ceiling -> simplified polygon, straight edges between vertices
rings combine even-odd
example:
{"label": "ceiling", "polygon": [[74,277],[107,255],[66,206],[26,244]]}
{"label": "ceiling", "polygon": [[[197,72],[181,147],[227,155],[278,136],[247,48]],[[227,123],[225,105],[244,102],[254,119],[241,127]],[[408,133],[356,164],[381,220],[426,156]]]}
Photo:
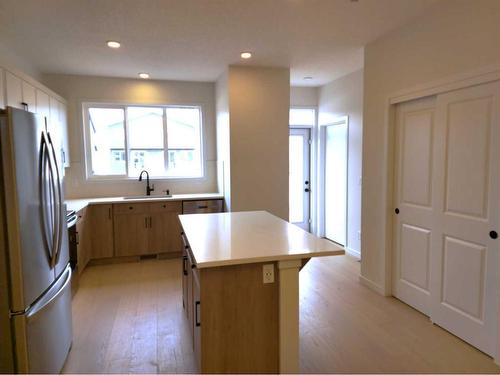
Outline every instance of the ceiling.
{"label": "ceiling", "polygon": [[[215,81],[229,64],[291,67],[291,85],[304,86],[318,86],[363,67],[363,45],[402,25],[426,10],[436,0],[167,0],[0,0],[0,43],[28,61],[43,73],[56,73],[127,77],[137,77],[138,72],[147,71],[155,79],[202,81]],[[115,51],[106,46],[106,40],[119,40],[123,45]],[[252,51],[255,57],[246,61],[240,60],[240,51]],[[312,80],[303,80],[308,75]]]}

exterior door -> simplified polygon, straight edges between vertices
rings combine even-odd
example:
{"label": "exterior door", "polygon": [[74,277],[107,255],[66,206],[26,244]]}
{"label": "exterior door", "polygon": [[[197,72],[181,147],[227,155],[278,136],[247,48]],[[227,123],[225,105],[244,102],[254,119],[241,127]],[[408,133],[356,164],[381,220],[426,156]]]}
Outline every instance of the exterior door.
{"label": "exterior door", "polygon": [[433,223],[435,234],[432,239],[431,268],[431,320],[490,355],[494,353],[495,323],[500,320],[495,306],[499,286],[495,281],[495,272],[500,272],[499,241],[496,234],[499,230],[500,194],[500,82],[459,90],[438,96],[436,110],[436,131],[434,184],[436,195],[436,208]]}
{"label": "exterior door", "polygon": [[311,188],[310,179],[310,129],[306,128],[290,128],[289,145],[289,221],[307,231],[310,231],[310,192]]}
{"label": "exterior door", "polygon": [[347,173],[348,139],[348,128],[347,121],[341,121],[341,122],[329,125],[323,127],[324,151],[324,227],[325,237],[343,246],[347,246]]}
{"label": "exterior door", "polygon": [[397,111],[396,181],[394,290],[397,297],[428,315],[432,321],[490,355],[494,355],[495,321],[499,319],[496,308],[498,288],[495,278],[500,269],[500,263],[498,239],[500,207],[500,83],[491,83],[455,91],[437,96],[436,100],[428,99],[400,105]]}

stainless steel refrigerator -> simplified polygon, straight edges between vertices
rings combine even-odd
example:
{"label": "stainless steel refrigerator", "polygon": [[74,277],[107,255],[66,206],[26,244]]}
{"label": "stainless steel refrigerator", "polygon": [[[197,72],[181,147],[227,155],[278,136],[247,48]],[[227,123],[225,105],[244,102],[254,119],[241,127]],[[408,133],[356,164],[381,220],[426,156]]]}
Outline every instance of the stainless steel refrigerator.
{"label": "stainless steel refrigerator", "polygon": [[0,350],[0,372],[18,372],[57,373],[61,371],[71,346],[72,338],[71,297],[71,270],[69,263],[68,242],[61,170],[56,157],[60,149],[47,130],[46,118],[25,111],[8,107],[5,111],[0,111],[0,170]]}

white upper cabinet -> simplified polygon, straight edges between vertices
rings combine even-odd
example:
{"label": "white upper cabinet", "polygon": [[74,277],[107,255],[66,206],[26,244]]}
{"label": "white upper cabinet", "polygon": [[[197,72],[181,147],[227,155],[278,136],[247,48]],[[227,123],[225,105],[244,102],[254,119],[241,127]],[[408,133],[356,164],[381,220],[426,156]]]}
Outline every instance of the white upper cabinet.
{"label": "white upper cabinet", "polygon": [[23,104],[24,102],[27,106],[27,110],[30,112],[36,113],[36,91],[35,87],[28,83],[24,81],[21,81]]}
{"label": "white upper cabinet", "polygon": [[60,164],[62,165],[63,156],[62,155],[62,143],[63,145],[62,136],[62,128],[60,120],[59,109],[59,103],[54,97],[49,97],[49,114],[48,129],[47,129],[50,134],[52,141],[55,145],[57,150],[60,150],[60,158],[57,154]]}
{"label": "white upper cabinet", "polygon": [[58,161],[61,167],[69,167],[69,149],[66,105],[57,96],[44,86],[38,83],[31,78],[20,73],[14,74],[7,70],[0,68],[0,109],[10,106],[21,109],[26,109],[26,104],[28,111],[42,115],[46,118],[47,130],[51,133],[51,138],[56,148]]}
{"label": "white upper cabinet", "polygon": [[9,106],[21,109],[23,108],[22,80],[8,71],[6,71],[5,74],[6,96],[6,105]]}
{"label": "white upper cabinet", "polygon": [[58,100],[52,97],[49,97],[49,106],[50,118],[48,130],[51,134],[52,141],[57,144],[57,147],[60,151],[57,156],[58,156],[59,165],[65,167],[69,167],[69,156],[67,122],[66,106]]}
{"label": "white upper cabinet", "polygon": [[59,106],[59,119],[61,126],[62,145],[63,151],[63,159],[64,167],[69,167],[70,163],[69,141],[68,132],[67,110],[65,104],[61,102],[58,102]]}
{"label": "white upper cabinet", "polygon": [[39,89],[36,89],[36,113],[46,117],[48,126],[50,119],[49,98],[49,95],[45,93],[45,92]]}
{"label": "white upper cabinet", "polygon": [[35,113],[36,111],[36,90],[34,86],[26,82],[17,76],[6,70],[5,75],[6,97],[6,105],[21,109],[25,109],[26,104],[28,111]]}
{"label": "white upper cabinet", "polygon": [[4,86],[4,70],[0,68],[0,109],[4,109],[5,108],[5,104],[4,91],[5,93]]}

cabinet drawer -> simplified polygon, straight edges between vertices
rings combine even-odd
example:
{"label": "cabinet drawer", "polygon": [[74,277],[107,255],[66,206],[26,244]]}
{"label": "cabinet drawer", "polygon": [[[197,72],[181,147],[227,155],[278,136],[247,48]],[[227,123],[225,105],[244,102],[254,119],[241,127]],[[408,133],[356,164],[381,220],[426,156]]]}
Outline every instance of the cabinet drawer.
{"label": "cabinet drawer", "polygon": [[220,199],[213,200],[209,200],[187,201],[183,201],[183,214],[204,213],[214,213],[223,212],[223,201]]}
{"label": "cabinet drawer", "polygon": [[149,203],[149,208],[151,213],[166,212],[170,212],[179,213],[179,215],[182,211],[182,206],[181,202],[177,201],[174,202],[170,201],[163,201],[165,202],[161,202]]}
{"label": "cabinet drawer", "polygon": [[85,208],[80,209],[77,213],[78,218],[80,219],[85,218],[86,213],[87,209],[87,207],[83,207]]}
{"label": "cabinet drawer", "polygon": [[113,207],[113,212],[116,214],[131,214],[148,213],[149,211],[149,204],[147,203],[123,203],[118,204],[114,204]]}

